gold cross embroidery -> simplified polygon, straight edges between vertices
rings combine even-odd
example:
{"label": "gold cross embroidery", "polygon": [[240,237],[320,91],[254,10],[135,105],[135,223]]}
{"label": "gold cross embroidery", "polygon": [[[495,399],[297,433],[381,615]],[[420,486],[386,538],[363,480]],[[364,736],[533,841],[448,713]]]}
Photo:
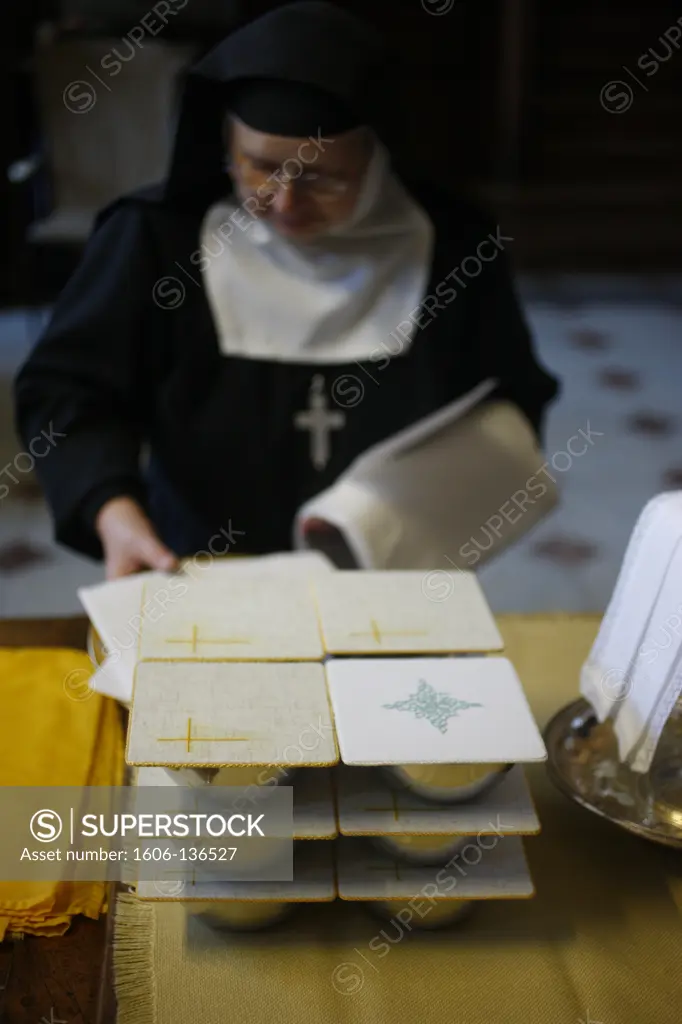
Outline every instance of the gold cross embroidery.
{"label": "gold cross embroidery", "polygon": [[372,636],[377,643],[381,645],[383,637],[400,636],[406,637],[409,636],[427,636],[427,631],[412,631],[408,630],[402,631],[390,631],[386,630],[382,631],[375,619],[370,619],[371,630],[368,632],[354,632],[349,635],[354,636]]}
{"label": "gold cross embroidery", "polygon": [[188,717],[187,724],[187,731],[184,736],[176,737],[163,737],[158,739],[158,742],[185,742],[187,754],[191,752],[191,744],[198,742],[240,742],[249,740],[254,737],[247,736],[200,737],[192,734],[192,719]]}
{"label": "gold cross embroidery", "polygon": [[168,638],[165,642],[171,644],[187,644],[191,645],[192,654],[197,654],[197,644],[218,644],[222,645],[237,644],[251,644],[250,639],[240,638],[213,639],[207,638],[200,638],[198,634],[198,627],[193,625],[190,639],[180,638]]}

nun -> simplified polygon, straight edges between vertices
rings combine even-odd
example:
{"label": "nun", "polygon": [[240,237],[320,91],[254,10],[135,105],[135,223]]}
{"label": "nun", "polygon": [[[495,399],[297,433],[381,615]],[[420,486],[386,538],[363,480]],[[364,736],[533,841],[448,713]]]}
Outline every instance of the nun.
{"label": "nun", "polygon": [[495,398],[513,403],[537,437],[558,382],[538,363],[508,268],[509,236],[477,208],[400,168],[394,154],[399,121],[393,95],[394,58],[364,23],[328,2],[299,2],[277,8],[228,36],[187,75],[167,179],[160,184],[122,197],[101,212],[80,265],[55,305],[50,322],[14,382],[17,428],[26,445],[46,431],[57,439],[35,468],[51,510],[57,542],[105,562],[108,579],[146,569],[173,570],[180,559],[202,550],[254,554],[291,550],[295,513],[310,499],[329,488],[363,452],[473,390],[482,380],[496,380]]}

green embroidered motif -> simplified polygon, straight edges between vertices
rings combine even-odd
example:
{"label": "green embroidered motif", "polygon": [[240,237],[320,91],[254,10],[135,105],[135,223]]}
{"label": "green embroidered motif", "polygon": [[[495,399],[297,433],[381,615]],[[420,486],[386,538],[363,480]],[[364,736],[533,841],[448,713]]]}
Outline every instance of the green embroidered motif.
{"label": "green embroidered motif", "polygon": [[425,718],[443,734],[447,732],[449,718],[457,716],[460,711],[475,707],[484,707],[479,703],[473,703],[455,698],[445,693],[438,693],[427,681],[421,679],[416,694],[411,694],[407,700],[383,705],[384,708],[413,712],[417,719]]}

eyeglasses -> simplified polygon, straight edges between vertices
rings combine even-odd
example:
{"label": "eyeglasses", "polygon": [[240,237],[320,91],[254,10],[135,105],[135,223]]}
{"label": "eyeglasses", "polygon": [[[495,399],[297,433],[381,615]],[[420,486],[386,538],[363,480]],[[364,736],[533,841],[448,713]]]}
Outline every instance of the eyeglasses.
{"label": "eyeglasses", "polygon": [[[264,197],[277,192],[280,188],[288,189],[293,185],[302,192],[321,201],[334,201],[345,195],[350,187],[351,182],[310,171],[303,170],[302,164],[296,159],[286,160],[281,168],[274,171],[259,167],[246,157],[238,156],[226,162],[226,169],[244,185]],[[287,164],[296,164],[295,172],[287,172],[282,168]]]}

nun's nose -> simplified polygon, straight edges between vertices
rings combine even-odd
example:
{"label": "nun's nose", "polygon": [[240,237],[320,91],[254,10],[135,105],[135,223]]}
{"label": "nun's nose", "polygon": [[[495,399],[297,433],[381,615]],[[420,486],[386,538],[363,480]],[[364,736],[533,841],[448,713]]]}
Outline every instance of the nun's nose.
{"label": "nun's nose", "polygon": [[279,187],[276,192],[273,203],[273,207],[276,212],[282,214],[288,214],[297,206],[296,199],[295,190],[290,182],[285,186]]}

